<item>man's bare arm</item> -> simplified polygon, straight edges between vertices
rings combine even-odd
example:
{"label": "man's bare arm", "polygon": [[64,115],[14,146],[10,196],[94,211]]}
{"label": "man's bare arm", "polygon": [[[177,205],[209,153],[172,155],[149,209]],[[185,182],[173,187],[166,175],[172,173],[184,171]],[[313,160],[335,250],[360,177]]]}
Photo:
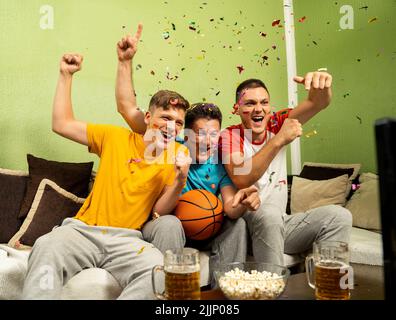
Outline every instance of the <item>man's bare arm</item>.
{"label": "man's bare arm", "polygon": [[281,149],[281,148],[289,143],[302,134],[302,130],[301,125],[297,119],[286,119],[283,124],[281,130],[253,156],[247,159],[244,159],[243,154],[239,152],[232,153],[224,158],[224,166],[228,174],[235,186],[239,189],[247,188],[257,182],[264,174],[272,161]]}
{"label": "man's bare arm", "polygon": [[83,58],[80,54],[66,54],[61,58],[60,69],[60,73],[53,104],[52,123],[52,130],[58,134],[64,137],[82,144],[84,145],[88,145],[87,132],[87,123],[75,119],[72,108],[71,91],[73,74],[81,69]]}

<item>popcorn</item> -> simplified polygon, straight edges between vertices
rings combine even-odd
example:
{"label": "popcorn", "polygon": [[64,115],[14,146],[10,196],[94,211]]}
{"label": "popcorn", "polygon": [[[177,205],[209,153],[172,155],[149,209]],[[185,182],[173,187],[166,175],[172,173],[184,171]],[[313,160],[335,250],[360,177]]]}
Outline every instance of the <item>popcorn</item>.
{"label": "popcorn", "polygon": [[256,270],[252,270],[250,273],[239,269],[240,268],[236,268],[227,272],[219,278],[219,285],[224,294],[230,299],[246,300],[271,299],[277,298],[283,291],[285,287],[285,280],[280,275],[266,271],[260,272]]}

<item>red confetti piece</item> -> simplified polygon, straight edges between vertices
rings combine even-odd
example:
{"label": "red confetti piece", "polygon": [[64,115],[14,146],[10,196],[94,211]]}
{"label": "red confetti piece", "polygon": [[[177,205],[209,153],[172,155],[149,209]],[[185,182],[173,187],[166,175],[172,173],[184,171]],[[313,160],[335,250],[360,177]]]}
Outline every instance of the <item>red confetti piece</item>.
{"label": "red confetti piece", "polygon": [[301,23],[305,21],[306,20],[306,16],[304,16],[298,20],[298,22],[302,22]]}
{"label": "red confetti piece", "polygon": [[244,70],[245,70],[243,66],[237,66],[237,68],[239,72],[240,75]]}
{"label": "red confetti piece", "polygon": [[279,25],[280,24],[280,20],[278,19],[279,20],[274,20],[272,23],[272,25],[273,27]]}
{"label": "red confetti piece", "polygon": [[211,184],[211,188],[214,189],[215,189],[216,185],[215,184]]}

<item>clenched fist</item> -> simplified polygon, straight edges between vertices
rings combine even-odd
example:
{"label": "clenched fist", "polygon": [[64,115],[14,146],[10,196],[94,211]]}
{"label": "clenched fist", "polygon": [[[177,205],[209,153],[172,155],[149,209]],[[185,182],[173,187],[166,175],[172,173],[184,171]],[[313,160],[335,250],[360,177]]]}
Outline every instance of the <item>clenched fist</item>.
{"label": "clenched fist", "polygon": [[60,69],[61,73],[71,75],[80,70],[81,70],[82,66],[83,56],[79,54],[71,53],[69,54],[64,54],[62,57],[60,64]]}
{"label": "clenched fist", "polygon": [[139,23],[137,31],[133,37],[129,35],[126,35],[128,36],[122,38],[117,44],[117,52],[119,61],[127,61],[132,59],[137,51],[137,46],[140,39],[143,27],[143,25]]}
{"label": "clenched fist", "polygon": [[275,137],[275,138],[280,140],[281,145],[286,145],[292,142],[293,140],[302,135],[302,126],[300,122],[296,119],[287,118],[284,122],[280,130],[276,136]]}

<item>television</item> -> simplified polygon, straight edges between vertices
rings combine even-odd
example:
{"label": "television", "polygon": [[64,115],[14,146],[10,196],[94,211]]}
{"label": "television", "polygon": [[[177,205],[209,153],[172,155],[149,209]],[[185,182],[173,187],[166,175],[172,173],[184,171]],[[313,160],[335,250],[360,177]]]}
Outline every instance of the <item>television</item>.
{"label": "television", "polygon": [[375,121],[375,133],[377,164],[379,179],[380,209],[381,215],[384,269],[384,277],[385,299],[396,300],[396,118],[382,118]]}

